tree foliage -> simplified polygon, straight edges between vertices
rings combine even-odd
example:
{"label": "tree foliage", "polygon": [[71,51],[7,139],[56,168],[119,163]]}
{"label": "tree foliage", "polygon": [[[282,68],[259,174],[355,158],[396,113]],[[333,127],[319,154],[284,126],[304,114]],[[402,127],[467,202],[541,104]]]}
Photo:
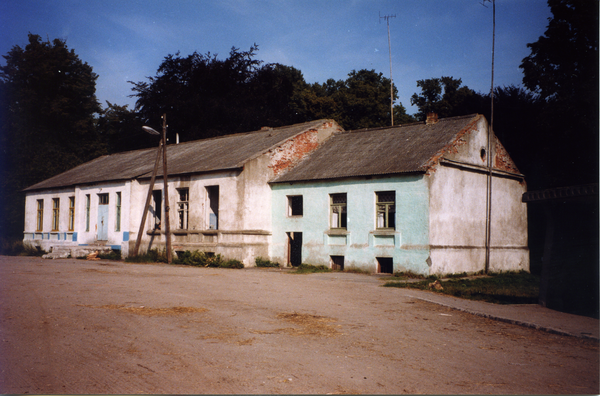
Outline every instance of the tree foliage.
{"label": "tree foliage", "polygon": [[477,107],[475,93],[474,91],[465,86],[461,86],[463,80],[442,76],[444,77],[418,80],[416,86],[421,88],[421,94],[414,93],[411,97],[411,104],[417,106],[418,110],[416,117],[420,120],[425,120],[427,113],[432,112],[437,113],[439,117],[443,118],[452,116],[469,114],[474,107]]}
{"label": "tree foliage", "polygon": [[0,124],[0,142],[2,146],[2,167],[0,175],[1,202],[2,234],[8,232],[6,228],[22,231],[23,196],[20,191],[26,187],[48,178],[104,153],[94,122],[94,115],[101,110],[95,96],[95,83],[97,76],[89,65],[81,61],[73,50],[69,50],[63,40],[43,41],[39,35],[29,34],[25,49],[15,45],[4,57],[6,65],[0,67],[0,85],[2,120]]}
{"label": "tree foliage", "polygon": [[143,82],[133,83],[134,97],[137,97],[136,109],[144,122],[157,123],[163,113],[166,113],[170,131],[179,133],[180,137],[186,141],[202,138],[257,129],[263,126],[279,126],[296,122],[300,119],[296,113],[292,103],[292,96],[306,84],[300,71],[294,68],[277,64],[269,64],[261,66],[262,61],[254,59],[258,48],[255,44],[247,52],[232,48],[227,59],[221,60],[215,55],[194,53],[184,58],[177,54],[167,56],[158,69],[157,75]]}
{"label": "tree foliage", "polygon": [[539,95],[544,102],[543,108],[539,115],[538,124],[541,130],[537,137],[541,148],[544,152],[539,166],[543,167],[547,186],[567,185],[594,182],[598,182],[598,94],[598,74],[599,70],[598,55],[598,2],[585,0],[548,0],[553,15],[544,34],[536,42],[528,44],[532,54],[523,59],[521,67],[524,73],[523,84],[529,89]]}

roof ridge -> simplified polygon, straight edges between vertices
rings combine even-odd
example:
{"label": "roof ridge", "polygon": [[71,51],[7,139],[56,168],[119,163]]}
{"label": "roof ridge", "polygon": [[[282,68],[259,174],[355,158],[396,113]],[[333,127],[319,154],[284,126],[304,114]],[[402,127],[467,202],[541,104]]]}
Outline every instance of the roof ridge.
{"label": "roof ridge", "polygon": [[[409,123],[391,126],[374,127],[370,128],[364,128],[339,132],[339,134],[343,134],[358,133],[376,131],[392,129],[404,128],[405,127],[421,125],[425,125],[425,121],[418,121]],[[472,118],[479,115],[479,113],[471,113],[473,114],[459,116],[447,117],[438,119],[438,123],[440,122],[444,122],[461,119]]]}

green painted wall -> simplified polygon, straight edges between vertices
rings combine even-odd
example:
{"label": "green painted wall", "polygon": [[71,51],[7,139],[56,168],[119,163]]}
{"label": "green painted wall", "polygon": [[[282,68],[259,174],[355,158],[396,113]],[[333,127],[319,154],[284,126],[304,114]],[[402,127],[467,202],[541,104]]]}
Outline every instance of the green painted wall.
{"label": "green painted wall", "polygon": [[[393,258],[393,272],[410,271],[422,274],[429,274],[429,202],[428,183],[424,175],[408,175],[399,177],[360,178],[321,182],[272,184],[272,217],[273,231],[270,255],[273,260],[286,264],[289,232],[302,232],[302,263],[318,265],[330,265],[330,256],[344,256],[344,268],[354,267],[373,272],[377,271],[377,257]],[[376,192],[396,191],[396,226],[394,231],[377,231],[376,226]],[[330,194],[347,193],[347,230],[335,231],[330,229]],[[288,216],[288,196],[303,195],[303,216]]]}

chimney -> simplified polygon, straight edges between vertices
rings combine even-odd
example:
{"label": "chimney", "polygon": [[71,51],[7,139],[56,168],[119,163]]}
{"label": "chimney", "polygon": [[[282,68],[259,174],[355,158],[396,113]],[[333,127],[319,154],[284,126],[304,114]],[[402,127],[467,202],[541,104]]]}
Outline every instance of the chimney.
{"label": "chimney", "polygon": [[438,121],[438,116],[437,114],[433,112],[429,112],[428,114],[427,112],[426,125],[433,125],[437,123]]}

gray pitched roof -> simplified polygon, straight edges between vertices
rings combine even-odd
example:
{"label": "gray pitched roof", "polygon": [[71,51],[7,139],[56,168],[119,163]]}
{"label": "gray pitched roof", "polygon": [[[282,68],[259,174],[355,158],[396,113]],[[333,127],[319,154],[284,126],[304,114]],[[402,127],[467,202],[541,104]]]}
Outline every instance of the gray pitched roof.
{"label": "gray pitched roof", "polygon": [[[289,139],[303,132],[317,127],[330,120],[318,120],[310,122],[288,126],[201,140],[167,146],[167,162],[169,175],[198,173],[241,168],[248,161]],[[154,167],[157,148],[151,148],[103,156],[78,166],[63,173],[29,187],[24,191],[66,187],[85,184],[150,177]],[[157,175],[162,175],[162,164]]]}
{"label": "gray pitched roof", "polygon": [[367,176],[416,172],[425,172],[429,166],[446,147],[454,142],[460,133],[475,124],[482,115],[473,115],[440,119],[436,124],[428,125],[423,122],[407,124],[401,126],[342,132],[336,134],[290,171],[273,179],[271,183],[333,179],[361,176]]}

